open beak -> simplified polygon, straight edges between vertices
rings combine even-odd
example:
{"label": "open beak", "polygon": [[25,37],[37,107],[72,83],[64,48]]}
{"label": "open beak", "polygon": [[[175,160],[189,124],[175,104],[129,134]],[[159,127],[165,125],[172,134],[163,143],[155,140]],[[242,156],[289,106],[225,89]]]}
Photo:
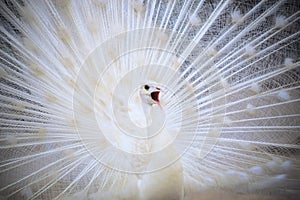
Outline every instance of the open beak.
{"label": "open beak", "polygon": [[155,91],[151,93],[151,96],[152,100],[159,104],[160,103],[159,99],[159,95],[160,91]]}

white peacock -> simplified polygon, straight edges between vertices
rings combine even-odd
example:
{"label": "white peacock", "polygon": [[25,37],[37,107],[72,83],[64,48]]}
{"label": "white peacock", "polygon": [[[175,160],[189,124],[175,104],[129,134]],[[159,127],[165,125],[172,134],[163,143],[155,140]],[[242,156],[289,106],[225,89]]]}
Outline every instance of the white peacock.
{"label": "white peacock", "polygon": [[1,108],[0,199],[89,199],[93,200],[104,199],[209,199],[244,198],[253,199],[296,199],[299,194],[300,176],[299,154],[300,122],[300,85],[299,66],[300,4],[295,0],[264,0],[260,1],[208,0],[47,0],[42,1],[26,0],[4,1],[0,2],[1,29],[0,96]]}

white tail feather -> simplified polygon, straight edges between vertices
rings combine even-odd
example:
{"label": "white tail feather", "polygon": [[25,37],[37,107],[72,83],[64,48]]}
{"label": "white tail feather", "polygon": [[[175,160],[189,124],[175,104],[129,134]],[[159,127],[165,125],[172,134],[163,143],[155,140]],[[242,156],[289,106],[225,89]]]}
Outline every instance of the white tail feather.
{"label": "white tail feather", "polygon": [[[4,1],[0,2],[1,33],[0,68],[0,100],[1,106],[0,129],[0,199],[190,199],[251,198],[255,199],[295,198],[299,197],[300,171],[299,159],[300,119],[300,53],[299,49],[300,21],[299,2],[295,0],[264,0],[260,1],[206,0],[86,0]],[[147,107],[150,119],[146,118],[147,124],[137,94],[141,86],[150,83],[160,91],[159,104]]]}

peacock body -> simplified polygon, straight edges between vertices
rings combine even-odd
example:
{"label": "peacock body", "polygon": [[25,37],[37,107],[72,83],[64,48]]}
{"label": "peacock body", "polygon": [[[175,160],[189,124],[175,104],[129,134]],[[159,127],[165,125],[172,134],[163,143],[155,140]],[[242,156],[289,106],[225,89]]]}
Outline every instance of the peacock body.
{"label": "peacock body", "polygon": [[43,1],[25,0],[3,1],[1,3],[1,61],[0,82],[1,86],[0,149],[0,199],[62,199],[66,200],[131,199],[224,199],[228,198],[255,199],[296,199],[300,192],[299,149],[300,127],[300,77],[299,73],[300,41],[300,4],[296,1],[252,0],[246,1],[224,0],[122,0],[47,0]]}

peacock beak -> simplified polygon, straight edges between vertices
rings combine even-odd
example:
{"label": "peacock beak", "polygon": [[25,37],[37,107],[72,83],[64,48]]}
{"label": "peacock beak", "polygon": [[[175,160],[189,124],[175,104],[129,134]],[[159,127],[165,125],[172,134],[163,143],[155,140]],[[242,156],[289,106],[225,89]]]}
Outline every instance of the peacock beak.
{"label": "peacock beak", "polygon": [[151,92],[151,94],[150,94],[153,101],[154,101],[159,104],[160,103],[159,98],[160,90],[159,92],[160,88],[158,91]]}

